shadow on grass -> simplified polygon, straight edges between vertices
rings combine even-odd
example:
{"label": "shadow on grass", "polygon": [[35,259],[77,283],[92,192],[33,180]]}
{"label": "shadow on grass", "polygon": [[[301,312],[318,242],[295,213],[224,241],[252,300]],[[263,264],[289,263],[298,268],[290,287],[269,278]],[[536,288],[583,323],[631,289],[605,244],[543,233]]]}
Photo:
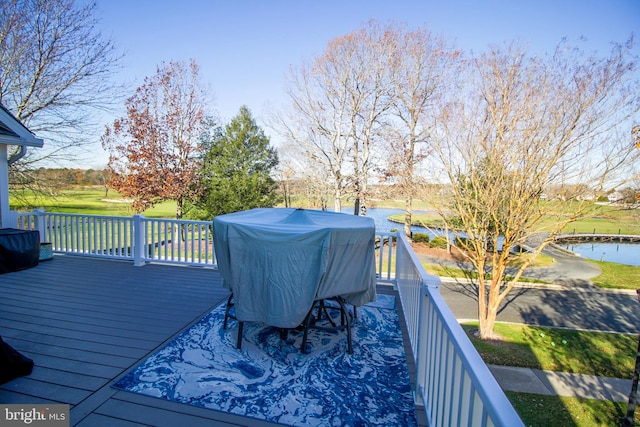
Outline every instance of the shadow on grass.
{"label": "shadow on grass", "polygon": [[[544,353],[549,370],[569,372],[577,372],[599,376],[630,379],[633,375],[637,341],[639,307],[634,295],[623,294],[588,292],[581,293],[557,292],[543,292],[542,305],[520,308],[522,316],[528,324],[544,324],[549,322],[550,316],[549,308],[542,307],[552,307],[555,319],[559,315],[563,316],[560,326],[572,328],[571,330],[557,329],[543,337],[537,328],[529,328],[528,339],[537,340],[540,347],[548,347]],[[581,404],[597,424],[588,425],[620,425],[621,419],[626,415],[627,403],[612,404],[603,412],[602,401],[585,399],[580,399]],[[578,393],[587,391],[597,385],[577,383],[571,385]],[[584,331],[586,329],[627,333],[614,335],[610,334]],[[574,330],[577,326],[584,330]],[[636,413],[636,422],[640,419]]]}
{"label": "shadow on grass", "polygon": [[[507,392],[505,393],[527,427],[555,427],[574,426],[578,427],[605,426],[620,426],[620,418],[626,414],[626,404],[624,403],[574,398],[523,393]],[[636,425],[640,425],[640,417],[636,412],[635,419]]]}

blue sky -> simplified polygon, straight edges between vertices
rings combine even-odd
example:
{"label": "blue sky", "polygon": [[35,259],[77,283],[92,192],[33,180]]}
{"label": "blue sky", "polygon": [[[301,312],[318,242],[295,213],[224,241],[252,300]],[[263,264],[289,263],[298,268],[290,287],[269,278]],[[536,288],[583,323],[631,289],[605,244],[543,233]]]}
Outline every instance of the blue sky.
{"label": "blue sky", "polygon": [[[640,43],[640,0],[350,0],[101,0],[97,0],[102,32],[113,39],[120,50],[124,52],[123,69],[116,77],[117,81],[130,83],[132,92],[163,61],[196,59],[200,65],[203,80],[211,89],[214,99],[213,107],[224,124],[237,114],[240,106],[247,105],[260,125],[268,110],[287,102],[284,93],[285,75],[291,66],[297,66],[321,53],[332,38],[360,29],[372,17],[384,24],[393,21],[415,28],[424,25],[433,32],[450,38],[461,50],[479,52],[491,45],[518,38],[527,43],[535,51],[551,51],[564,36],[573,41],[585,36],[587,42],[581,47],[607,54],[612,41],[625,42],[633,32]],[[88,167],[102,167],[106,161],[97,158]]]}

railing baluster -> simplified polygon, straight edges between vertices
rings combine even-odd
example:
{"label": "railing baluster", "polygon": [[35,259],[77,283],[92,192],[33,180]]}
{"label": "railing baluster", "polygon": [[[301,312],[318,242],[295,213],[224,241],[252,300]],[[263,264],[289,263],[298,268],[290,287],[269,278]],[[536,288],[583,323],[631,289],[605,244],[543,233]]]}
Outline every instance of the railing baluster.
{"label": "railing baluster", "polygon": [[[190,242],[191,246],[190,250],[191,256],[191,262],[194,262],[195,258],[195,242],[196,242],[195,238],[196,234],[196,230],[195,226],[191,228],[191,233]],[[186,247],[185,250],[187,249]]]}
{"label": "railing baluster", "polygon": [[439,279],[426,273],[415,253],[411,250],[407,238],[398,232],[396,246],[396,264],[395,279],[405,315],[409,338],[416,363],[416,397],[423,400],[428,425],[439,426],[455,425],[480,426],[492,425],[499,426],[522,426],[522,422],[444,301],[438,290]]}

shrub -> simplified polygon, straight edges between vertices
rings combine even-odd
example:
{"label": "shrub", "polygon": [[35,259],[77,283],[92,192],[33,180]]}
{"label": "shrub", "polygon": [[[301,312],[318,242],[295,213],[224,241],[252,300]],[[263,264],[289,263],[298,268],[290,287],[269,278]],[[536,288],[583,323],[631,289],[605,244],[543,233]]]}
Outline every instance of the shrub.
{"label": "shrub", "polygon": [[430,241],[429,235],[422,233],[414,233],[412,236],[412,238],[413,242],[418,243],[429,243],[429,239]]}
{"label": "shrub", "polygon": [[429,246],[433,248],[446,249],[447,247],[447,238],[444,236],[437,236],[430,241]]}
{"label": "shrub", "polygon": [[454,244],[455,246],[462,247],[466,245],[469,239],[462,237],[456,237]]}

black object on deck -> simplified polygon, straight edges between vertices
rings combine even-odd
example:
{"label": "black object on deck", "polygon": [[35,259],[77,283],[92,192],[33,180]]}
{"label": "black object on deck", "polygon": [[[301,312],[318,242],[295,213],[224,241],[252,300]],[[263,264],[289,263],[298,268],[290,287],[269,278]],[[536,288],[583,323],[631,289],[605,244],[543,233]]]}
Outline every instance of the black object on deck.
{"label": "black object on deck", "polygon": [[3,384],[15,378],[22,376],[31,374],[34,364],[33,360],[30,359],[20,353],[2,340],[0,336],[0,384]]}
{"label": "black object on deck", "polygon": [[33,267],[38,265],[40,253],[40,246],[39,231],[31,231],[8,228],[4,228],[0,230],[0,274],[13,272]]}

